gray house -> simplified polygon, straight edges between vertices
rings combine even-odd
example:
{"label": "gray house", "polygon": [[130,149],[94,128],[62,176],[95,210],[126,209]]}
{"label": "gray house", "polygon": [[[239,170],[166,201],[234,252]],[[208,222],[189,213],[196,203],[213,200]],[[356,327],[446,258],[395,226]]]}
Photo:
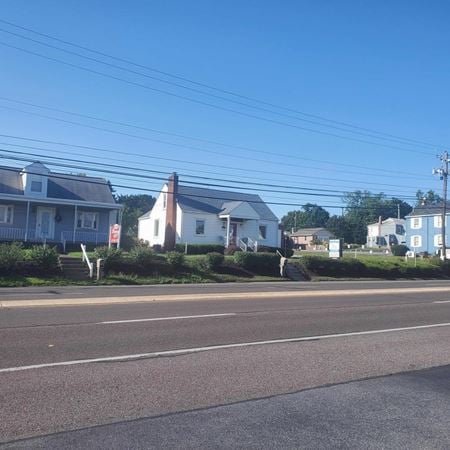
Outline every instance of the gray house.
{"label": "gray house", "polygon": [[44,242],[59,243],[65,248],[67,243],[86,243],[103,244],[108,242],[110,225],[120,222],[121,205],[116,204],[106,179],[52,172],[39,161],[22,168],[0,167],[0,241]]}

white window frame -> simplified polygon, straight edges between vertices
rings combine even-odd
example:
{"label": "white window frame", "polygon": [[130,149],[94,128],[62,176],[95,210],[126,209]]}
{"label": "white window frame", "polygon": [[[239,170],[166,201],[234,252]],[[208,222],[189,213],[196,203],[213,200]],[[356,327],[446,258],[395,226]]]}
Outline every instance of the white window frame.
{"label": "white window frame", "polygon": [[165,192],[164,191],[162,195],[163,199],[162,197],[163,205],[163,209],[166,209],[167,205],[167,193]]}
{"label": "white window frame", "polygon": [[[442,226],[442,215],[437,215],[435,216],[434,217],[434,227],[437,228],[441,228]],[[445,223],[447,226],[447,215],[445,219]]]}
{"label": "white window frame", "polygon": [[[77,222],[77,229],[81,229],[98,230],[99,224],[99,214],[98,212],[90,211],[78,211]],[[86,216],[88,215],[94,215],[94,220],[93,218],[92,224],[95,226],[86,226]]]}
{"label": "white window frame", "polygon": [[[205,236],[206,226],[206,220],[204,219],[195,219],[195,235],[198,236]],[[203,224],[203,231],[202,233],[198,233],[198,222],[202,222]]]}
{"label": "white window frame", "polygon": [[[43,191],[43,181],[41,180],[35,179],[31,179],[30,186],[30,192],[37,194],[41,194]],[[34,183],[38,183],[40,185],[40,189],[38,190],[33,189],[33,185]]]}
{"label": "white window frame", "polygon": [[[422,218],[420,217],[413,217],[411,220],[411,229],[421,229],[422,227]],[[417,225],[416,223],[417,220]]]}
{"label": "white window frame", "polygon": [[155,219],[153,223],[153,233],[154,237],[159,237],[159,229],[160,221],[159,219]]}
{"label": "white window frame", "polygon": [[[0,224],[13,224],[14,207],[15,206],[11,205],[0,204]],[[3,209],[3,215],[1,212]]]}
{"label": "white window frame", "polygon": [[[412,235],[410,239],[410,246],[414,248],[417,248],[422,247],[422,236],[420,235]],[[418,243],[419,244],[415,245],[415,241],[416,237],[418,241]]]}
{"label": "white window frame", "polygon": [[[262,240],[266,240],[267,238],[267,225],[259,225],[258,231],[259,235],[259,239]],[[264,228],[264,236],[263,233],[261,231],[261,228]]]}
{"label": "white window frame", "polygon": [[434,246],[437,247],[442,247],[442,234],[438,234],[434,235]]}

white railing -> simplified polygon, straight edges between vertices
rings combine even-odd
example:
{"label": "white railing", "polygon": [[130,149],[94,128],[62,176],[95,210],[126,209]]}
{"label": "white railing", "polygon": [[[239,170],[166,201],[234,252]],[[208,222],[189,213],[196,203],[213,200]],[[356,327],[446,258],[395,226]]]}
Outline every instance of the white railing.
{"label": "white railing", "polygon": [[246,252],[248,247],[246,242],[244,240],[240,239],[239,238],[239,243],[238,241],[239,247],[240,247],[242,251]]}
{"label": "white railing", "polygon": [[0,239],[3,240],[17,240],[21,241],[25,240],[25,229],[17,228],[2,228],[4,227],[0,228]]}
{"label": "white railing", "polygon": [[89,269],[89,277],[92,278],[93,278],[93,264],[94,263],[90,262],[86,249],[86,245],[82,244],[81,243],[82,257],[82,261],[86,263]]}
{"label": "white railing", "polygon": [[257,252],[258,245],[257,241],[252,240],[251,238],[247,238],[247,246],[250,248],[255,252]]}

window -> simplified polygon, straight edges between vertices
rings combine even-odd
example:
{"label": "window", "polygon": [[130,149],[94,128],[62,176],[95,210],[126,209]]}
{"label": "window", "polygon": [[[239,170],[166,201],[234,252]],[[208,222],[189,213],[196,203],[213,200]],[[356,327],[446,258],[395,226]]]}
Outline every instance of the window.
{"label": "window", "polygon": [[31,192],[35,192],[39,193],[42,192],[42,181],[31,180],[31,186],[30,188]]}
{"label": "window", "polygon": [[259,228],[259,239],[263,239],[262,240],[266,239],[267,233],[267,227],[264,225],[260,225]]}
{"label": "window", "polygon": [[396,226],[396,234],[399,235],[403,235],[405,234],[405,230],[403,226],[404,225],[398,224]]}
{"label": "window", "polygon": [[423,246],[422,245],[422,237],[418,235],[413,235],[415,236],[411,236],[411,247],[415,248]]}
{"label": "window", "polygon": [[434,216],[434,226],[437,228],[441,228],[442,226],[442,216],[440,215],[436,215],[438,216]]}
{"label": "window", "polygon": [[97,230],[98,226],[98,213],[96,212],[86,212],[80,211],[82,212],[78,212],[77,223],[77,228],[85,228]]}
{"label": "window", "polygon": [[154,236],[157,237],[159,236],[159,219],[155,219],[157,220],[154,220]]}
{"label": "window", "polygon": [[442,234],[438,234],[434,236],[434,246],[437,247],[441,247],[442,245]]}
{"label": "window", "polygon": [[167,193],[163,193],[163,208],[166,209],[167,203]]}
{"label": "window", "polygon": [[0,205],[0,223],[11,224],[13,221],[13,206]]}
{"label": "window", "polygon": [[422,219],[419,217],[415,217],[412,219],[411,228],[414,229],[420,229],[422,225]]}
{"label": "window", "polygon": [[205,233],[205,220],[196,220],[195,234],[198,235],[204,235]]}

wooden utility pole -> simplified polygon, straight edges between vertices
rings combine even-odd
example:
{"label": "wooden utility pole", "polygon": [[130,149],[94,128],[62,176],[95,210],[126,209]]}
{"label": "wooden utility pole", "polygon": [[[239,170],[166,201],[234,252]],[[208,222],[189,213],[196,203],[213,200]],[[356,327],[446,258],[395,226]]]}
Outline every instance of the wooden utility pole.
{"label": "wooden utility pole", "polygon": [[442,167],[437,169],[433,169],[433,174],[437,174],[440,175],[440,179],[443,180],[443,201],[441,217],[441,226],[442,252],[441,257],[444,261],[446,258],[446,226],[447,200],[447,190],[448,176],[449,160],[449,156],[446,150],[440,157],[442,163]]}

